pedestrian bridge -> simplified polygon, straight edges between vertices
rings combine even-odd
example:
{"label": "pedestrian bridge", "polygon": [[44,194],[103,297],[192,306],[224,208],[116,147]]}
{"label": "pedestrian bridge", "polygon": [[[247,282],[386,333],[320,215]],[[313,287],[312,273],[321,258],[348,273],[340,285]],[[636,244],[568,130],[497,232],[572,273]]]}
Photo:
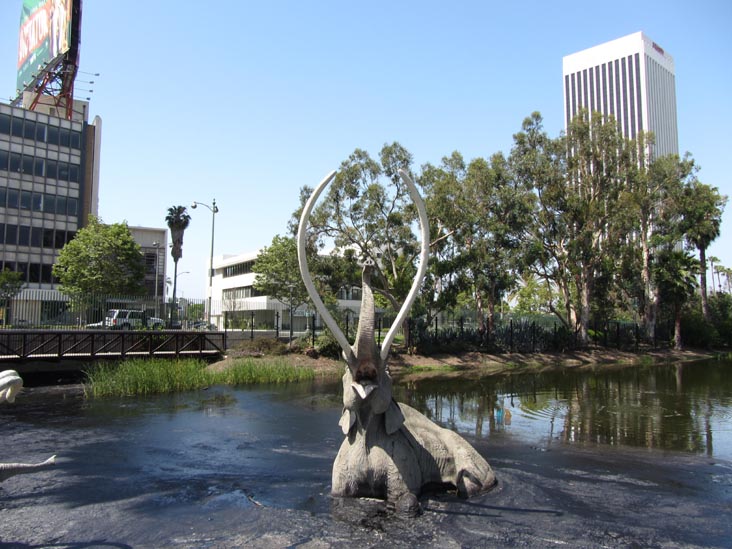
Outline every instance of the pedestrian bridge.
{"label": "pedestrian bridge", "polygon": [[13,330],[0,330],[0,364],[32,360],[78,360],[154,357],[197,357],[206,358],[222,355],[226,348],[226,332],[163,330]]}

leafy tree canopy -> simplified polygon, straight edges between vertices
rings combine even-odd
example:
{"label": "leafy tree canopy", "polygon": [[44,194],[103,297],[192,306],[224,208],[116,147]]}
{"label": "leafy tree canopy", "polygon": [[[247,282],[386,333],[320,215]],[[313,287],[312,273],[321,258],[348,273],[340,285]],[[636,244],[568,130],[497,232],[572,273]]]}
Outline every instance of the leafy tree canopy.
{"label": "leafy tree canopy", "polygon": [[20,291],[24,285],[21,273],[10,271],[7,268],[0,272],[0,301],[4,302],[16,296]]}
{"label": "leafy tree canopy", "polygon": [[137,295],[144,292],[143,282],[145,271],[144,261],[140,247],[134,240],[126,223],[106,225],[97,217],[90,215],[88,225],[77,232],[75,238],[65,245],[53,267],[53,273],[61,282],[61,291],[68,294],[90,294],[99,293]]}

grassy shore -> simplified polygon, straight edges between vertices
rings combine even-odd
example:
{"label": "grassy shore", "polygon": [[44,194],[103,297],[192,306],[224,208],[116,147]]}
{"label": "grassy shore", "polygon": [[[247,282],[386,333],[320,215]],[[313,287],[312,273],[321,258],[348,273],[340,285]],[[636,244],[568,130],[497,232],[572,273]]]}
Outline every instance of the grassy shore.
{"label": "grassy shore", "polygon": [[87,373],[87,381],[84,386],[85,395],[94,397],[143,395],[161,393],[170,393],[200,389],[215,385],[242,385],[258,383],[283,383],[313,379],[316,372],[312,369],[296,367],[279,358],[266,359],[242,358],[234,360],[227,369],[211,369],[202,361],[195,359],[168,360],[164,359],[134,359],[113,364],[99,363]]}
{"label": "grassy shore", "polygon": [[[284,383],[308,380],[318,377],[335,377],[343,374],[344,362],[321,357],[316,359],[296,352],[284,355],[232,356],[210,365],[195,359],[168,360],[162,359],[136,359],[114,364],[100,364],[88,372],[88,380],[84,388],[86,395],[95,397],[140,395],[194,390],[221,384],[234,386],[261,383]],[[719,357],[719,352],[693,350],[647,349],[637,352],[617,351],[604,348],[565,353],[537,354],[506,353],[497,355],[475,352],[426,356],[395,353],[389,360],[390,371],[397,382],[435,377],[446,378],[458,377],[470,379],[494,375],[540,372],[559,369],[592,369],[679,362],[691,362]]]}

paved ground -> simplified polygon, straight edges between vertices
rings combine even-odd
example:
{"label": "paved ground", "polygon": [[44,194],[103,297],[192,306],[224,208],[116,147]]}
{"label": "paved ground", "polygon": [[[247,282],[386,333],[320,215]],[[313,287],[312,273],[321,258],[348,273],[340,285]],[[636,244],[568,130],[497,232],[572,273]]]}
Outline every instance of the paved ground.
{"label": "paved ground", "polygon": [[0,485],[0,548],[71,548],[342,547],[572,547],[727,548],[732,546],[732,464],[709,458],[647,450],[563,446],[529,447],[509,442],[473,441],[497,472],[499,486],[489,494],[467,501],[448,496],[423,498],[424,513],[413,520],[396,516],[380,502],[332,500],[328,495],[330,468],[340,440],[337,427],[338,403],[300,395],[283,398],[224,390],[210,394],[207,401],[171,398],[170,415],[164,416],[152,404],[110,403],[113,410],[91,406],[74,397],[35,398],[31,391],[17,407],[0,409],[0,430],[3,434],[2,461],[46,458],[50,449],[59,454],[59,464],[52,470],[11,478]]}

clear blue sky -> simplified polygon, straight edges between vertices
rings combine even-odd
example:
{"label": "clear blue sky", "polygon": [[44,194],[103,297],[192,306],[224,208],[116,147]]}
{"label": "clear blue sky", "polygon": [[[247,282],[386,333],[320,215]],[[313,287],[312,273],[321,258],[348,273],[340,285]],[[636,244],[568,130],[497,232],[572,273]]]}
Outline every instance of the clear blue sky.
{"label": "clear blue sky", "polygon": [[[398,141],[414,155],[416,172],[423,163],[436,163],[457,149],[468,160],[511,150],[513,135],[532,111],[541,111],[549,134],[556,137],[562,129],[562,56],[641,30],[675,59],[680,151],[690,151],[701,167],[700,179],[732,197],[729,165],[732,152],[732,1],[682,1],[551,2],[417,1],[328,2],[219,0],[215,2],[83,0],[80,70],[102,76],[79,75],[76,88],[93,88],[90,113],[103,119],[100,214],[104,221],[163,227],[168,206],[216,200],[221,209],[216,218],[216,255],[252,252],[270,243],[273,235],[286,233],[286,223],[298,205],[298,191],[305,184],[313,186],[358,147],[376,157],[383,143]],[[178,271],[191,271],[179,277],[181,296],[204,297],[211,235],[211,212],[201,208],[193,210]],[[15,95],[16,57],[21,0],[1,0],[0,5],[0,98],[7,100]],[[724,215],[722,234],[709,251],[732,268],[732,203]]]}

